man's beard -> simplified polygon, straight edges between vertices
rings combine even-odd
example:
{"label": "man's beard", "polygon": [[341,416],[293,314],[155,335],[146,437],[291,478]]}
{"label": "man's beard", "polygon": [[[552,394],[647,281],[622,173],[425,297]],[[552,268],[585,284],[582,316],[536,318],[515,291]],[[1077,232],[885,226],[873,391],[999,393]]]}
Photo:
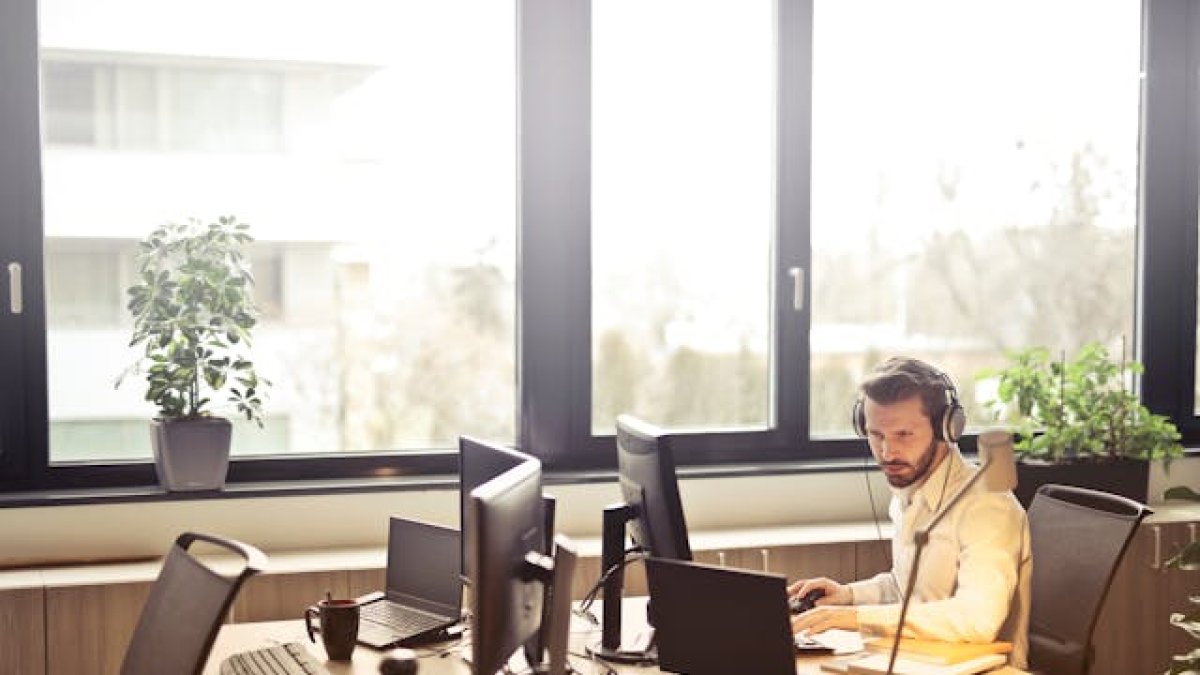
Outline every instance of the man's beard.
{"label": "man's beard", "polygon": [[936,455],[938,440],[934,438],[923,455],[918,460],[910,477],[906,477],[902,475],[893,475],[885,473],[885,476],[891,486],[895,488],[906,488],[918,482],[926,477],[930,470]]}

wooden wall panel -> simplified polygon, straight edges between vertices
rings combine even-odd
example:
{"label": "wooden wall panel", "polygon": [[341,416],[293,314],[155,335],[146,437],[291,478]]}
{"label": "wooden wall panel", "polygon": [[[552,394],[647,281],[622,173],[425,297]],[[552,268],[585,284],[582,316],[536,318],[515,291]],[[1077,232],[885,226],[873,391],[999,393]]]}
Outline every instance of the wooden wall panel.
{"label": "wooden wall panel", "polygon": [[320,571],[286,574],[264,574],[252,577],[243,585],[235,602],[230,618],[230,622],[248,622],[293,619],[302,619],[306,607],[325,596],[326,591],[339,598],[346,598],[350,592],[348,574],[344,571]]}
{"label": "wooden wall panel", "polygon": [[50,587],[45,590],[46,616],[46,674],[51,675],[76,675],[80,673],[113,674],[118,673],[126,649],[151,588],[151,582],[78,586]]}
{"label": "wooden wall panel", "polygon": [[348,570],[348,594],[352,597],[358,597],[368,593],[384,590],[386,585],[386,569],[381,568],[368,570]]}
{"label": "wooden wall panel", "polygon": [[44,588],[0,589],[0,673],[44,675],[46,650],[45,635],[45,613]]}
{"label": "wooden wall panel", "polygon": [[[768,571],[786,576],[790,583],[799,579],[818,577],[826,577],[843,582],[855,579],[855,546],[849,543],[830,543],[772,547],[768,551]],[[761,570],[762,553],[756,549],[751,551],[752,557],[761,561],[755,566],[746,566]]]}
{"label": "wooden wall panel", "polygon": [[600,559],[594,555],[578,559],[574,576],[572,595],[573,600],[581,600],[599,579],[600,571]]}
{"label": "wooden wall panel", "polygon": [[857,542],[854,546],[855,561],[853,575],[856,580],[869,578],[881,572],[888,571],[891,567],[891,544],[890,539],[879,541],[873,541]]}
{"label": "wooden wall panel", "polygon": [[1188,593],[1195,594],[1200,583],[1200,573],[1164,569],[1162,563],[1189,541],[1190,535],[1187,523],[1142,525],[1135,534],[1113,581],[1099,617],[1093,639],[1095,658],[1092,675],[1124,675],[1130,673],[1161,673],[1167,670],[1171,655],[1189,651],[1198,645],[1185,632],[1169,625],[1170,614],[1185,607]]}

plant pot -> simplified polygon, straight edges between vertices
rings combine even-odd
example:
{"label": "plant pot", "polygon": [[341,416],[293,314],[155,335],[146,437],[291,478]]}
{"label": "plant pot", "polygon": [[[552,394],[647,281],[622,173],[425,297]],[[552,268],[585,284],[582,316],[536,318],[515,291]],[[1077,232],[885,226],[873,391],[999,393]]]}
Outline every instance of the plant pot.
{"label": "plant pot", "polygon": [[197,419],[155,420],[151,423],[152,446],[156,469],[162,486],[169,491],[190,491],[219,490],[224,486],[229,460],[232,427],[229,420],[221,418],[195,418]]}
{"label": "plant pot", "polygon": [[1017,464],[1018,484],[1014,492],[1021,504],[1027,509],[1038,487],[1045,484],[1061,484],[1092,489],[1124,496],[1144,504],[1147,498],[1149,474],[1149,462],[1144,460],[1120,458],[1094,461],[1080,461],[1068,463],[1052,463],[1021,459]]}

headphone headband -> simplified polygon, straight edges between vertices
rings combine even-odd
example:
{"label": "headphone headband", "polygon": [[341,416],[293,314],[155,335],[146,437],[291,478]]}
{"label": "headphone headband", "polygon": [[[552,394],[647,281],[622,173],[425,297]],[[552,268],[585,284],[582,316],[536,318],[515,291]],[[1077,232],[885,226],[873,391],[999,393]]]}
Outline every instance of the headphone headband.
{"label": "headphone headband", "polygon": [[[955,443],[962,437],[966,424],[965,412],[958,397],[957,389],[952,379],[942,370],[928,366],[941,382],[946,400],[940,411],[930,411],[930,419],[936,440]],[[857,436],[867,437],[864,396],[860,393],[855,401],[852,412],[852,424]]]}

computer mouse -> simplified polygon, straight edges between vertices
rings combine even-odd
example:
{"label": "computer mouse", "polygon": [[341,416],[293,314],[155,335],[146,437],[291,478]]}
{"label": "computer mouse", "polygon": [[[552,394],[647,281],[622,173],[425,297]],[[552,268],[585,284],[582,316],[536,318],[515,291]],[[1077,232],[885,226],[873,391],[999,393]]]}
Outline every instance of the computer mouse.
{"label": "computer mouse", "polygon": [[825,590],[817,588],[813,590],[801,597],[800,596],[794,597],[789,600],[789,609],[792,614],[798,614],[809,610],[813,608],[817,600],[825,596]]}
{"label": "computer mouse", "polygon": [[406,648],[397,648],[388,651],[380,661],[379,672],[383,675],[415,675],[418,671],[418,661],[414,651]]}

